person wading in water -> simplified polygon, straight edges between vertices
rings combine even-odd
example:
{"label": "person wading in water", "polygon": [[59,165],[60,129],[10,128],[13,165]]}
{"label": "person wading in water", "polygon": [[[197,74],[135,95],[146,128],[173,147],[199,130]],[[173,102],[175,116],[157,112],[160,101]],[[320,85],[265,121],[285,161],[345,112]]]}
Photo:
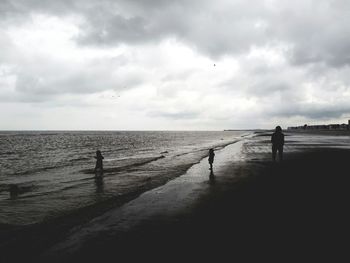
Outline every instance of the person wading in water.
{"label": "person wading in water", "polygon": [[210,165],[210,169],[212,172],[213,168],[214,157],[215,155],[214,150],[212,147],[209,151],[209,154],[208,161]]}
{"label": "person wading in water", "polygon": [[103,173],[103,161],[104,157],[102,155],[100,150],[97,150],[96,152],[96,156],[94,157],[96,160],[95,173]]}

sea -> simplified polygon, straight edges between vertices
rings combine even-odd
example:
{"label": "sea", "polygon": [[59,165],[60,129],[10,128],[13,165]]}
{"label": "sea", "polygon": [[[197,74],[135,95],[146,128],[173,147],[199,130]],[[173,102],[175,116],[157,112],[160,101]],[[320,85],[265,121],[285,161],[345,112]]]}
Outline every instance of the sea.
{"label": "sea", "polygon": [[[120,205],[129,200],[137,197],[140,193],[159,186],[183,174],[192,166],[208,156],[208,150],[212,148],[218,150],[238,141],[253,132],[250,131],[0,131],[0,224],[9,225],[28,225],[44,222],[51,219],[62,217],[88,209],[96,211]],[[101,151],[104,158],[103,162],[104,172],[96,175],[94,171],[96,159],[94,157],[97,150]],[[10,190],[15,185],[16,191],[11,194]]]}

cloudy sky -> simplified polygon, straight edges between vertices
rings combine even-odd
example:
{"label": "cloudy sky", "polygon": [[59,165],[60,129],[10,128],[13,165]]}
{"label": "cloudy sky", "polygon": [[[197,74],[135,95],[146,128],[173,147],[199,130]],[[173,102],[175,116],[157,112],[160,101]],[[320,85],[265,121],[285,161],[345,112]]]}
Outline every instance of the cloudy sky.
{"label": "cloudy sky", "polygon": [[305,124],[344,123],[350,118],[350,2],[345,0],[214,0],[29,0],[0,0],[0,129],[13,130],[27,129],[116,130],[209,130],[282,127]]}

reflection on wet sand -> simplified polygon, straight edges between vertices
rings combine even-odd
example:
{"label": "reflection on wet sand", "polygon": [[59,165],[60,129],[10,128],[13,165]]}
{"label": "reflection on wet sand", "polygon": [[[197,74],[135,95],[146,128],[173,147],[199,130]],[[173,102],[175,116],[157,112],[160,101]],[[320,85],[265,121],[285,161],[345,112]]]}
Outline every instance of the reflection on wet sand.
{"label": "reflection on wet sand", "polygon": [[215,182],[215,176],[213,172],[213,170],[211,170],[210,173],[209,178],[209,182],[210,184],[214,184]]}
{"label": "reflection on wet sand", "polygon": [[95,177],[96,193],[103,193],[104,191],[104,185],[103,176],[97,176]]}

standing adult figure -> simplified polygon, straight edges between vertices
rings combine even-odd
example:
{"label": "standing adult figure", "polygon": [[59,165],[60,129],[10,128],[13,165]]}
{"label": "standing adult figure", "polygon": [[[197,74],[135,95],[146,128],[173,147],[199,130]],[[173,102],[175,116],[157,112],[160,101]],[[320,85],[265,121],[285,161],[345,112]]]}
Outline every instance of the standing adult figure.
{"label": "standing adult figure", "polygon": [[282,129],[279,125],[275,128],[275,132],[274,132],[271,137],[272,149],[272,157],[273,161],[276,161],[276,154],[278,150],[279,160],[280,161],[284,160],[283,159],[283,154],[284,138],[284,134],[282,133]]}

